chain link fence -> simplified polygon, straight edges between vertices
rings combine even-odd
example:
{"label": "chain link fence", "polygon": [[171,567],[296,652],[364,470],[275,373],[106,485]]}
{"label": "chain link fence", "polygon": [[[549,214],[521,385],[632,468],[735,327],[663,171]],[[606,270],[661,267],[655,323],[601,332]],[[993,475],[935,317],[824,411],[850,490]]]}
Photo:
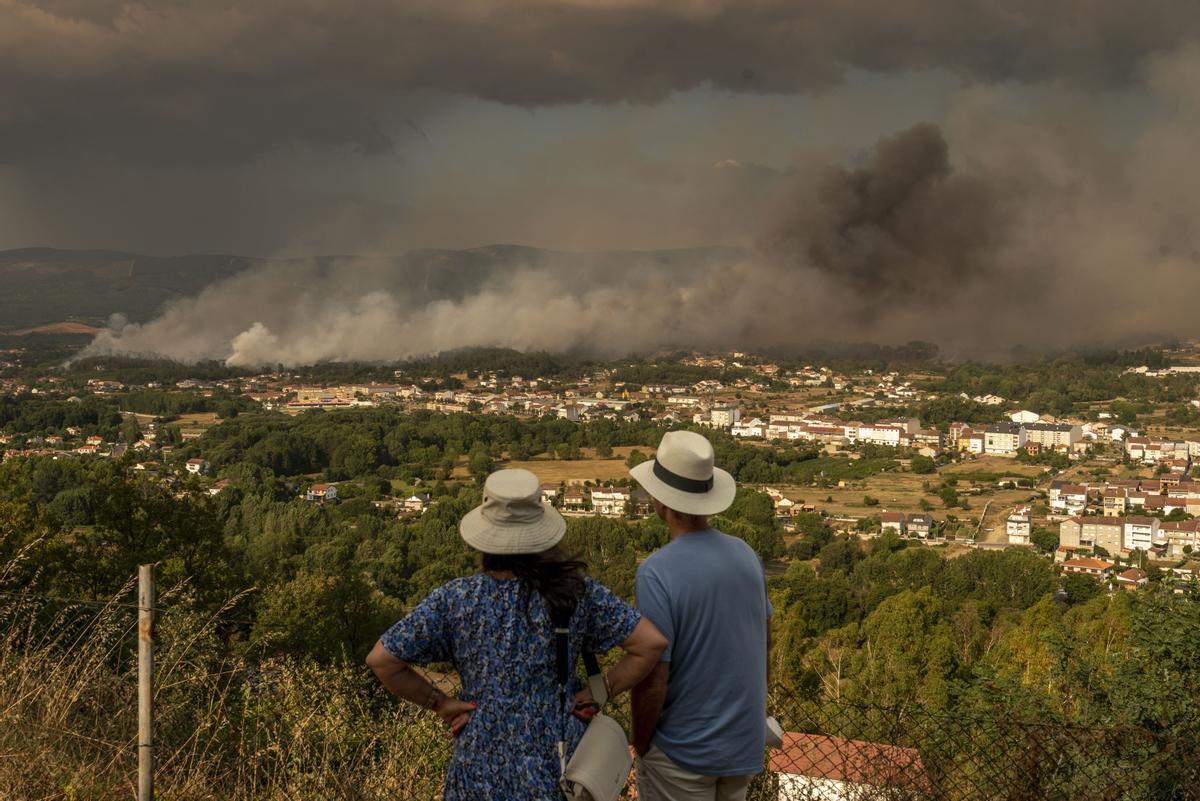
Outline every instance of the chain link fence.
{"label": "chain link fence", "polygon": [[[1028,720],[992,710],[949,713],[928,711],[920,707],[891,709],[833,701],[814,702],[777,688],[772,692],[771,709],[786,732],[783,749],[768,749],[766,768],[751,784],[749,801],[1200,801],[1200,741],[1183,741],[1134,727],[1097,727]],[[637,799],[635,774],[623,797]],[[618,708],[611,713],[626,724],[629,710]]]}
{"label": "chain link fence", "polygon": [[1146,801],[1153,799],[1200,799],[1200,749],[1195,741],[1184,742],[1134,727],[1094,727],[1026,720],[1013,713],[989,711],[945,713],[927,711],[921,708],[887,709],[844,703],[812,703],[777,691],[773,707],[787,733],[784,748],[770,752],[767,770],[755,787],[756,798],[784,801],[854,801],[979,800]]}
{"label": "chain link fence", "polygon": [[[159,781],[162,797],[187,801],[205,799],[411,799],[438,799],[453,745],[436,717],[389,697],[362,665],[323,666],[286,661],[253,663],[205,658],[206,624],[197,629],[182,615],[163,619],[161,670],[157,678]],[[784,748],[767,752],[765,771],[751,784],[750,801],[1034,801],[1200,801],[1200,737],[1174,737],[1140,728],[1085,726],[1029,718],[1022,710],[993,708],[939,713],[917,705],[896,709],[804,697],[777,687],[769,706],[786,731]],[[53,612],[58,603],[0,603],[0,798],[124,798],[136,752],[134,686],[124,652],[132,630],[132,610],[118,604]],[[608,711],[629,730],[628,695]],[[635,774],[624,797],[637,798]],[[38,630],[57,632],[48,642]]]}

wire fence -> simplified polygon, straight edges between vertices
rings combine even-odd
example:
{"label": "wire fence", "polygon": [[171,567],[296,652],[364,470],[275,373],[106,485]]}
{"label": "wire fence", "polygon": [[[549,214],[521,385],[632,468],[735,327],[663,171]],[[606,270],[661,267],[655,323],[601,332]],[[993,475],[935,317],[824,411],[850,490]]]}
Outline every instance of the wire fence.
{"label": "wire fence", "polygon": [[752,798],[785,801],[891,801],[991,799],[1017,801],[1040,799],[1071,801],[1149,801],[1153,799],[1200,799],[1200,749],[1195,741],[1182,741],[1134,727],[1093,727],[1022,719],[1012,711],[932,712],[917,707],[901,710],[834,702],[810,702],[777,690],[773,707],[786,731],[784,748],[769,752],[766,771],[755,785]]}
{"label": "wire fence", "polygon": [[[1034,801],[1166,801],[1200,799],[1200,738],[1176,737],[1135,727],[1098,727],[1029,718],[1018,710],[974,709],[948,713],[915,706],[893,709],[804,696],[781,686],[771,692],[770,709],[786,730],[784,746],[765,753],[766,770],[751,783],[749,801]],[[437,799],[454,745],[433,715],[390,699],[360,665],[335,668],[280,662],[209,661],[197,657],[196,633],[189,630],[167,638],[158,697],[163,798],[197,798],[404,799]],[[133,765],[132,681],[115,653],[127,640],[132,604],[71,601],[9,592],[0,619],[0,797],[50,797],[16,792],[33,780],[62,788],[61,774],[78,783],[86,765],[96,773],[78,797],[125,797],[104,789]],[[52,617],[60,644],[49,648],[25,621],[65,604],[77,604],[83,620],[59,611]],[[62,763],[37,775],[16,764],[35,745],[44,766],[51,755]],[[629,730],[628,696],[608,711]],[[636,772],[623,797],[637,798]],[[51,658],[58,651],[76,655],[70,664]],[[77,643],[87,644],[94,656],[85,660]],[[94,766],[113,765],[107,774]]]}
{"label": "wire fence", "polygon": [[[995,710],[951,713],[929,711],[918,707],[901,710],[849,703],[802,699],[780,686],[772,690],[771,707],[785,731],[783,748],[766,750],[764,771],[751,782],[747,801],[1200,801],[1200,742],[1169,737],[1135,727],[1105,727],[1027,720]],[[451,745],[428,739],[425,752],[412,755],[440,768],[449,760]],[[441,776],[420,770],[420,790],[401,797],[426,800]],[[630,731],[628,702],[606,711]],[[636,767],[621,798],[638,799]]]}

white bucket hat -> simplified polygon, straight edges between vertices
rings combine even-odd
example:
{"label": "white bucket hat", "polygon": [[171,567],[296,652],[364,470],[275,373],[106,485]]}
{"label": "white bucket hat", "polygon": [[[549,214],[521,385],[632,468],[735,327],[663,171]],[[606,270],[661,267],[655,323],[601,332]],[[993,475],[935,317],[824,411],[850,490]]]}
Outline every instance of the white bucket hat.
{"label": "white bucket hat", "polygon": [[644,462],[631,469],[630,473],[651,496],[671,509],[684,514],[709,515],[720,513],[732,505],[736,492],[736,482],[729,473],[714,466],[715,454],[711,442],[702,435],[688,431],[673,431],[664,435],[657,450],[655,459]]}
{"label": "white bucket hat", "polygon": [[540,553],[556,545],[562,538],[567,524],[558,511],[542,501],[539,480],[533,473],[522,469],[507,469],[491,473],[485,483],[482,504],[464,516],[460,524],[460,533],[465,542],[481,552],[500,555],[514,555]]}

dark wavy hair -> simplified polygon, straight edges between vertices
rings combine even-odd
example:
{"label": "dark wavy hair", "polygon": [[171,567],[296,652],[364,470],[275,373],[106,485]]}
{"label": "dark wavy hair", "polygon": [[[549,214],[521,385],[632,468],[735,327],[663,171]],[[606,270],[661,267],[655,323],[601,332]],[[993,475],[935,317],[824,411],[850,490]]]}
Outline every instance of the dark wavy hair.
{"label": "dark wavy hair", "polygon": [[584,593],[587,563],[564,553],[559,547],[555,546],[546,551],[533,554],[509,555],[481,554],[482,569],[493,571],[511,571],[522,584],[522,589],[526,596],[526,614],[529,615],[529,604],[534,590],[541,595],[546,604],[552,619],[555,623],[567,621]]}

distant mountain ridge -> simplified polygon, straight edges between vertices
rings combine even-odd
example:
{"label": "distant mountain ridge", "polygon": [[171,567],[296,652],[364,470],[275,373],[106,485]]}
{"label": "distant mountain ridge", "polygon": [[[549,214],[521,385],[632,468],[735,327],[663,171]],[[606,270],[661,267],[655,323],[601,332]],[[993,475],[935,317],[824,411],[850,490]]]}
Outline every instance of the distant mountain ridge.
{"label": "distant mountain ridge", "polygon": [[[205,287],[256,266],[268,264],[270,260],[226,254],[198,254],[161,258],[111,250],[68,250],[40,247],[0,251],[0,280],[5,288],[0,294],[0,333],[69,321],[101,326],[115,312],[141,323],[156,316],[168,301],[200,293]],[[718,261],[744,257],[750,252],[734,247],[709,247],[648,251],[562,252],[517,245],[494,245],[461,250],[413,250],[393,258],[362,257],[363,264],[390,272],[429,300],[456,296],[469,287],[476,286],[508,268],[526,264],[578,272],[581,278],[593,278],[627,266],[630,262],[651,260],[658,265],[685,270]],[[325,256],[314,259],[320,265],[357,259],[353,256]]]}

